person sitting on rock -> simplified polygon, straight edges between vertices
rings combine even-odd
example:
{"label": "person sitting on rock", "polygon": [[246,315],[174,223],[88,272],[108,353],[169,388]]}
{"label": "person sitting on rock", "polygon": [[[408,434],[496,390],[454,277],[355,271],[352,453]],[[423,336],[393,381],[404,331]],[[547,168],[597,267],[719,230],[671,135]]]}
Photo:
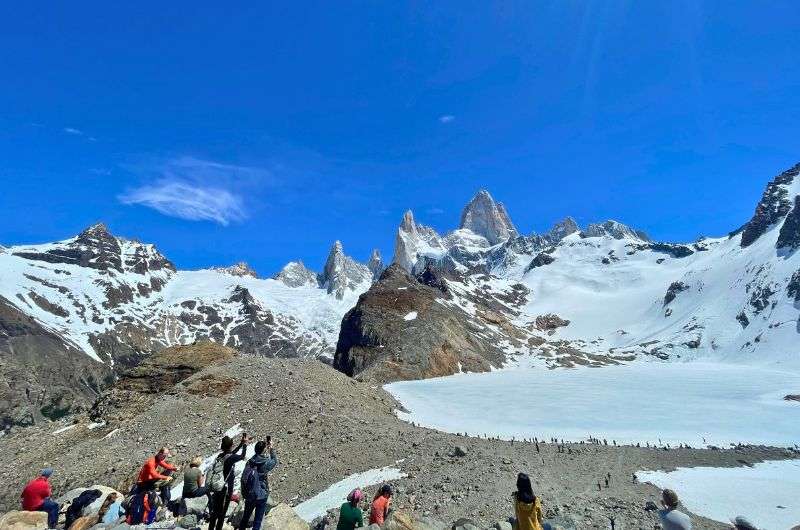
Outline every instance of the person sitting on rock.
{"label": "person sitting on rock", "polygon": [[[159,491],[163,502],[168,503],[170,499],[170,494],[169,485],[173,478],[171,474],[179,469],[165,460],[172,455],[167,447],[162,447],[155,455],[147,459],[140,470],[137,480],[136,487],[136,492],[149,491],[155,489]],[[165,470],[163,474],[158,472],[159,467]]]}
{"label": "person sitting on rock", "polygon": [[392,487],[388,484],[384,484],[377,492],[372,502],[370,510],[369,525],[374,524],[383,525],[385,520],[389,513],[391,502],[391,498],[393,494]]}
{"label": "person sitting on rock", "polygon": [[358,527],[364,527],[362,510],[358,507],[363,498],[363,493],[360,489],[356,488],[347,497],[347,502],[341,505],[337,530],[352,530]]}
{"label": "person sitting on rock", "polygon": [[208,489],[205,485],[205,479],[204,474],[200,467],[202,464],[202,458],[196,455],[190,462],[189,467],[184,473],[184,480],[182,492],[182,498],[187,499],[200,497],[208,494]]}
{"label": "person sitting on rock", "polygon": [[[679,503],[678,495],[672,489],[664,489],[662,492],[662,504],[665,508],[657,511],[663,530],[691,530],[692,526],[690,518],[685,514],[677,510]],[[645,507],[646,510],[657,510],[656,504],[649,500]]]}
{"label": "person sitting on rock", "polygon": [[49,478],[53,472],[53,468],[46,468],[41,471],[39,476],[28,483],[23,490],[21,495],[22,505],[22,509],[26,511],[38,511],[47,513],[48,524],[48,528],[52,529],[56,528],[60,509],[60,505],[51,499],[52,493],[51,486],[49,482]]}
{"label": "person sitting on rock", "polygon": [[544,524],[542,515],[541,500],[533,493],[532,486],[529,476],[524,473],[519,473],[516,484],[517,490],[513,493],[515,516],[513,524],[514,530],[546,530],[550,526]]}

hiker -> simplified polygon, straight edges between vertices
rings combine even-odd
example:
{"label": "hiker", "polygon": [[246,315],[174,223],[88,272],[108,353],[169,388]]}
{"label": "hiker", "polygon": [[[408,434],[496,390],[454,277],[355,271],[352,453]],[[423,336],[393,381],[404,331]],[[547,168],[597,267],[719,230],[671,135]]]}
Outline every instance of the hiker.
{"label": "hiker", "polygon": [[363,493],[360,489],[356,488],[347,496],[347,502],[341,505],[339,520],[337,526],[337,530],[352,530],[364,526],[363,519],[363,511],[358,507],[363,497]]}
{"label": "hiker", "polygon": [[383,525],[385,520],[389,513],[391,502],[391,498],[393,494],[392,487],[388,484],[384,484],[377,492],[372,502],[370,510],[369,525],[374,524]]}
{"label": "hiker", "polygon": [[53,468],[46,468],[41,471],[39,476],[28,483],[23,490],[21,495],[22,509],[26,511],[37,511],[46,512],[48,517],[48,528],[52,529],[56,528],[60,508],[59,504],[51,499],[52,493],[49,478],[53,472]]}
{"label": "hiker", "polygon": [[221,443],[221,451],[214,461],[210,470],[207,485],[211,494],[211,500],[209,508],[209,521],[208,530],[222,530],[223,523],[229,507],[234,484],[233,467],[245,458],[247,444],[249,440],[246,433],[243,433],[239,445],[233,450],[233,440],[228,436],[223,437]]}
{"label": "hiker", "polygon": [[692,526],[690,518],[685,514],[676,509],[680,503],[677,495],[672,489],[664,489],[662,492],[662,503],[664,509],[659,510],[652,501],[648,501],[644,510],[651,511],[658,510],[658,514],[663,530],[691,530]]}
{"label": "hiker", "polygon": [[513,523],[514,530],[545,530],[542,513],[540,499],[534,495],[529,475],[519,472],[516,485],[518,489],[513,493],[515,517]]}
{"label": "hiker", "polygon": [[736,518],[731,520],[732,529],[737,530],[760,530],[744,516],[737,516]]}
{"label": "hiker", "polygon": [[[255,446],[255,455],[248,461],[242,474],[241,484],[242,495],[244,499],[244,513],[238,530],[245,530],[249,521],[251,514],[255,513],[252,526],[253,530],[260,530],[262,521],[267,509],[267,504],[269,496],[269,490],[268,473],[277,466],[278,461],[270,437],[265,441],[258,441]],[[264,456],[268,449],[270,454]]]}
{"label": "hiker", "polygon": [[182,494],[183,499],[195,498],[207,495],[209,490],[205,485],[205,477],[200,467],[202,464],[202,458],[196,455],[190,462],[189,467],[184,473],[184,480]]}
{"label": "hiker", "polygon": [[[147,459],[143,465],[139,473],[136,484],[136,493],[153,490],[158,490],[163,503],[166,504],[170,501],[170,490],[169,485],[173,478],[171,474],[179,469],[165,460],[172,455],[167,447],[162,447],[155,455]],[[165,470],[163,474],[158,472],[159,467]]]}

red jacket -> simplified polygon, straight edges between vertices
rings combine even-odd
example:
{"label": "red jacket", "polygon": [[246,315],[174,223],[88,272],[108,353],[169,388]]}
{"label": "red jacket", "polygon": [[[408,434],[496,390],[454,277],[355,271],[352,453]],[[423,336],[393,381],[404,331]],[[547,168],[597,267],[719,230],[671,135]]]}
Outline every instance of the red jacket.
{"label": "red jacket", "polygon": [[24,489],[21,496],[22,500],[22,508],[26,511],[34,511],[41,507],[45,499],[52,495],[51,487],[46,477],[40,476],[30,481]]}
{"label": "red jacket", "polygon": [[164,460],[158,461],[154,455],[146,461],[140,471],[137,481],[138,484],[153,480],[159,480],[168,478],[168,477],[159,473],[157,469],[159,466],[165,469],[173,471],[177,468]]}

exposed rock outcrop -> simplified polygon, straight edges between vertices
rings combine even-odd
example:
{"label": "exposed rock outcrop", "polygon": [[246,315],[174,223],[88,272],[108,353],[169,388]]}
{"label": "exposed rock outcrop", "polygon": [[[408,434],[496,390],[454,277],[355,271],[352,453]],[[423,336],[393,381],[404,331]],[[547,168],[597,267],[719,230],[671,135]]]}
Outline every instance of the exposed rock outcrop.
{"label": "exposed rock outcrop", "polygon": [[495,202],[491,195],[485,190],[480,190],[464,208],[461,215],[460,228],[469,230],[487,239],[492,246],[517,236],[518,233],[502,203]]}
{"label": "exposed rock outcrop", "polygon": [[752,244],[772,226],[789,213],[792,208],[793,200],[789,192],[789,188],[793,183],[794,179],[800,174],[800,163],[777,176],[768,184],[757,206],[753,217],[745,224],[741,233],[741,246],[746,247]]}
{"label": "exposed rock outcrop", "polygon": [[[348,375],[382,382],[411,379],[419,379],[453,374],[461,369],[471,371],[486,371],[504,357],[497,347],[478,338],[465,327],[466,320],[455,308],[439,303],[450,297],[441,290],[419,282],[396,263],[386,270],[379,281],[360,297],[358,304],[346,314],[343,320],[333,366]],[[436,274],[429,271],[429,280]]]}
{"label": "exposed rock outcrop", "polygon": [[794,205],[791,211],[788,213],[780,230],[778,239],[776,243],[776,248],[787,248],[793,250],[800,248],[800,194],[794,197]]}
{"label": "exposed rock outcrop", "polygon": [[371,274],[369,269],[364,265],[358,263],[350,257],[344,254],[343,247],[340,241],[336,241],[331,249],[323,271],[319,279],[320,285],[326,289],[328,293],[333,294],[339,299],[343,299],[345,292],[349,289],[355,289],[358,285],[371,280]]}
{"label": "exposed rock outcrop", "polygon": [[645,241],[650,241],[649,236],[643,231],[634,229],[626,225],[614,220],[609,220],[602,223],[593,224],[589,224],[587,228],[582,234],[586,237],[611,237],[615,239],[629,239]]}
{"label": "exposed rock outcrop", "polygon": [[302,261],[292,261],[285,265],[281,271],[273,277],[286,285],[293,288],[305,286],[317,287],[319,282],[318,274],[306,267]]}
{"label": "exposed rock outcrop", "polygon": [[242,261],[228,267],[213,267],[212,270],[238,277],[247,277],[258,278],[258,275],[255,270],[250,267],[248,263]]}

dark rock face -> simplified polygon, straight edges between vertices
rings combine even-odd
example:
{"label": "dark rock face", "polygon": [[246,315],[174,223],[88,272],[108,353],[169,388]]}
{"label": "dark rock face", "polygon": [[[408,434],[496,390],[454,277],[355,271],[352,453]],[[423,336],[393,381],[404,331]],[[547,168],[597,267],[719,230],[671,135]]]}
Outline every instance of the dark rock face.
{"label": "dark rock face", "polygon": [[790,212],[793,203],[787,188],[800,173],[800,163],[792,168],[775,177],[768,185],[762,196],[750,221],[746,223],[742,232],[741,246],[746,247],[750,245],[766,232],[769,227],[776,223]]}
{"label": "dark rock face", "polygon": [[334,367],[351,376],[383,382],[444,376],[458,372],[460,368],[469,371],[487,371],[492,365],[497,366],[503,358],[502,352],[495,346],[473,334],[467,327],[466,316],[460,309],[443,304],[449,297],[441,287],[444,281],[436,278],[433,269],[423,273],[427,284],[421,283],[411,276],[400,266],[396,264],[389,267],[367,293],[361,296],[357,305],[346,314],[343,320],[334,360]]}
{"label": "dark rock face", "polygon": [[797,270],[792,276],[787,286],[787,292],[789,296],[794,298],[794,301],[800,303],[800,270]]}
{"label": "dark rock face", "polygon": [[694,250],[686,245],[666,243],[650,243],[645,245],[637,245],[635,250],[645,250],[649,249],[658,252],[668,254],[675,258],[683,258],[694,254]]}
{"label": "dark rock face", "polygon": [[530,264],[526,268],[525,273],[531,270],[534,268],[549,265],[555,262],[555,258],[550,255],[546,253],[542,252],[533,258]]}
{"label": "dark rock face", "polygon": [[800,248],[800,195],[794,197],[794,205],[792,209],[788,214],[780,230],[778,239],[776,243],[776,248],[788,248],[794,250]]}
{"label": "dark rock face", "polygon": [[110,269],[120,272],[128,270],[141,274],[152,271],[165,269],[175,271],[174,265],[150,245],[136,244],[132,254],[123,255],[123,250],[119,240],[110,233],[105,225],[101,223],[91,226],[82,232],[75,238],[44,252],[24,251],[16,252],[15,255],[23,258],[51,263],[61,263],[93,268],[106,271]]}
{"label": "dark rock face", "polygon": [[57,419],[67,414],[88,408],[102,389],[106,387],[114,380],[107,366],[93,360],[38,324],[35,320],[22,313],[5,299],[0,296],[0,427],[31,425],[44,419]]}
{"label": "dark rock face", "polygon": [[663,304],[665,306],[672,302],[676,298],[677,294],[681,292],[689,289],[689,286],[680,281],[676,281],[671,284],[668,288],[666,293],[664,297]]}
{"label": "dark rock face", "polygon": [[767,283],[769,284],[756,286],[751,292],[751,297],[749,301],[750,305],[754,308],[754,312],[757,314],[774,304],[771,300],[773,295],[777,293],[777,286]]}

